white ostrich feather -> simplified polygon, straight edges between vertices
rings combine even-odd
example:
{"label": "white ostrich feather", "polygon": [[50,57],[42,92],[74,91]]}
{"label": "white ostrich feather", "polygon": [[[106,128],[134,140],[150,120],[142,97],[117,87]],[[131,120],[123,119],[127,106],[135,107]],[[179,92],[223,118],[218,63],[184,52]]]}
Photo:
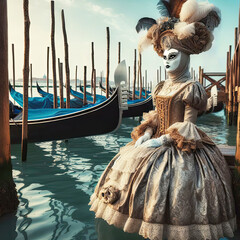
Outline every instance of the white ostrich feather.
{"label": "white ostrich feather", "polygon": [[180,40],[191,36],[195,34],[195,28],[194,23],[188,24],[185,22],[179,22],[174,25],[174,29],[173,31],[176,36],[177,34],[178,39]]}
{"label": "white ostrich feather", "polygon": [[197,12],[198,8],[198,4],[196,0],[189,0],[185,2],[182,6],[180,14],[180,21],[185,22],[189,21],[190,18]]}
{"label": "white ostrich feather", "polygon": [[143,36],[140,40],[138,44],[138,49],[139,53],[142,53],[144,50],[152,45],[152,41],[151,39],[147,37],[147,34]]}
{"label": "white ostrich feather", "polygon": [[215,11],[218,15],[220,18],[220,10],[212,4],[211,4],[208,2],[201,2],[199,3],[195,0],[187,0],[183,5],[180,14],[180,21],[183,21],[189,23],[197,22],[206,17],[211,11]]}

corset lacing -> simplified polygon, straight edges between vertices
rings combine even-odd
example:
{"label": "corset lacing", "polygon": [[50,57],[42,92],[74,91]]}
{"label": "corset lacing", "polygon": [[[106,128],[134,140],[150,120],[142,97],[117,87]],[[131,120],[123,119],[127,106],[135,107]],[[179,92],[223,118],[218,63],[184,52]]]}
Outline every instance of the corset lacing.
{"label": "corset lacing", "polygon": [[164,134],[166,133],[166,131],[170,126],[170,113],[172,112],[171,105],[173,99],[184,89],[193,82],[191,81],[190,81],[177,91],[171,96],[161,96],[157,95],[156,98],[156,107],[158,115],[159,121],[158,127],[154,137],[159,137]]}
{"label": "corset lacing", "polygon": [[159,137],[160,136],[164,134],[165,134],[166,129],[169,127],[169,115],[171,106],[171,102],[173,97],[168,97],[156,96],[156,108],[158,113],[159,123],[156,135]]}

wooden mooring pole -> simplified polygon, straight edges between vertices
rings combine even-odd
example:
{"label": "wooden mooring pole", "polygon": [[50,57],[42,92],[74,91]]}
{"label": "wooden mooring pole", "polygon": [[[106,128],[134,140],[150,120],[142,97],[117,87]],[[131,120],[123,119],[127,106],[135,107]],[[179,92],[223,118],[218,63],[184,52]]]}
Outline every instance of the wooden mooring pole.
{"label": "wooden mooring pole", "polygon": [[12,58],[13,72],[13,86],[15,90],[15,55],[14,48],[14,44],[12,44]]}
{"label": "wooden mooring pole", "polygon": [[106,83],[105,85],[106,87],[106,98],[109,98],[109,73],[110,57],[110,36],[109,27],[106,28],[107,36],[107,64],[106,77],[106,81],[105,79]]}
{"label": "wooden mooring pole", "polygon": [[[228,93],[229,79],[229,52],[227,52],[226,68],[226,75],[225,90],[225,94],[228,99]],[[227,117],[228,115],[228,100],[227,100],[225,104],[225,111]]]}
{"label": "wooden mooring pole", "polygon": [[51,27],[51,40],[52,58],[52,62],[53,80],[53,96],[54,94],[53,101],[53,108],[57,108],[57,88],[56,71],[56,60],[55,43],[55,20],[54,5],[54,1],[52,0],[51,3],[51,18],[52,22]]}
{"label": "wooden mooring pole", "polygon": [[147,70],[145,70],[145,98],[147,98]]}
{"label": "wooden mooring pole", "polygon": [[[138,54],[137,68],[137,86],[136,88],[139,92],[140,88],[140,59]],[[139,99],[139,94],[138,97]]]}
{"label": "wooden mooring pole", "polygon": [[199,66],[199,82],[202,86],[203,84],[203,68],[202,70],[201,66]]}
{"label": "wooden mooring pole", "polygon": [[238,110],[238,102],[237,98],[238,98],[237,94],[237,90],[239,85],[239,78],[238,80],[239,74],[238,76],[239,70],[239,47],[237,46],[238,42],[238,28],[235,28],[235,46],[234,44],[235,49],[233,59],[233,66],[234,70],[233,75],[233,124],[235,125],[237,124]]}
{"label": "wooden mooring pole", "polygon": [[8,31],[7,8],[7,0],[0,0],[0,54],[0,92],[1,97],[0,106],[0,201],[0,216],[12,212],[16,211],[17,207],[19,203],[15,186],[12,175],[12,169],[10,147],[10,139],[9,116],[9,93],[8,86],[9,82],[8,75]]}
{"label": "wooden mooring pole", "polygon": [[59,87],[60,103],[60,108],[64,108],[64,104],[63,91],[63,71],[62,67],[63,69],[63,64],[61,63],[59,57],[58,60],[58,64],[59,80]]}
{"label": "wooden mooring pole", "polygon": [[64,101],[63,86],[63,64],[61,61],[60,65],[61,73],[61,90],[60,103],[62,107],[62,108],[66,108]]}
{"label": "wooden mooring pole", "polygon": [[[100,77],[100,81],[102,84],[103,75],[103,71],[101,71]],[[102,88],[101,90],[101,96],[102,94]],[[99,84],[99,89],[100,87],[100,82]]]}
{"label": "wooden mooring pole", "polygon": [[121,42],[118,42],[118,65],[121,61]]}
{"label": "wooden mooring pole", "polygon": [[46,79],[47,83],[47,92],[49,92],[49,47],[47,47],[47,74],[46,78],[48,79]]}
{"label": "wooden mooring pole", "polygon": [[84,66],[84,92],[83,105],[85,106],[87,103],[86,94],[87,80],[87,66]]}
{"label": "wooden mooring pole", "polygon": [[66,80],[65,85],[66,83],[66,108],[70,108],[70,76],[69,61],[68,44],[66,29],[65,24],[64,10],[63,9],[61,13],[62,21],[62,27],[64,39],[64,43],[65,57],[65,68]]}
{"label": "wooden mooring pole", "polygon": [[235,49],[237,48],[238,40],[238,29],[236,26],[235,31],[235,39],[234,43]]}
{"label": "wooden mooring pole", "polygon": [[227,117],[227,121],[228,125],[232,125],[233,121],[233,90],[232,77],[232,73],[231,56],[231,46],[229,46],[229,53],[228,58],[229,56],[228,63],[229,63],[227,71],[228,71],[228,95],[227,112],[228,116]]}
{"label": "wooden mooring pole", "polygon": [[[238,228],[240,228],[240,83],[239,79],[240,75],[240,49],[239,51],[240,44],[239,31],[236,32],[236,28],[235,30],[235,52],[234,57],[236,62],[235,63],[235,77],[236,81],[237,99],[237,103],[238,107],[237,112],[237,129],[236,144],[235,165],[235,171],[233,177],[233,190],[236,206],[236,211]],[[227,54],[228,57],[227,62],[227,73],[226,77],[227,81],[231,82],[231,75],[232,77],[230,65],[231,65],[231,54],[230,50]],[[238,31],[240,28],[240,11],[239,14],[239,22]],[[227,90],[230,96],[230,93],[231,89],[228,88]],[[234,88],[234,92],[235,94],[235,90]],[[230,84],[227,85],[230,86]],[[228,107],[227,110],[229,110]]]}
{"label": "wooden mooring pole", "polygon": [[240,186],[240,89],[239,89],[240,87],[238,87],[238,112],[237,127],[236,146],[235,165],[236,166],[235,171],[233,177],[233,189],[236,206],[236,210],[237,218],[238,228],[240,228],[240,190],[239,192]]}
{"label": "wooden mooring pole", "polygon": [[92,61],[92,65],[91,80],[91,92],[93,90],[94,84],[94,71],[95,67],[94,56],[94,42],[92,42],[91,45],[91,51]]}
{"label": "wooden mooring pole", "polygon": [[75,71],[75,90],[77,90],[77,76],[78,66],[76,66]]}
{"label": "wooden mooring pole", "polygon": [[238,108],[237,127],[236,146],[235,164],[236,166],[233,182],[234,192],[235,201],[236,205],[236,210],[237,218],[238,228],[240,228],[240,190],[239,192],[240,186],[240,82],[239,84],[240,71],[239,70],[240,66],[239,67],[240,55],[239,47],[240,42],[238,38],[238,48],[236,52],[235,52],[237,60],[236,73],[236,78],[238,79],[237,84],[237,100]]}
{"label": "wooden mooring pole", "polygon": [[96,69],[94,69],[94,76],[93,81],[94,79],[93,84],[93,102],[95,105],[96,101]]}
{"label": "wooden mooring pole", "polygon": [[128,67],[128,91],[130,91],[130,84],[131,76],[130,78],[131,69],[129,65]]}
{"label": "wooden mooring pole", "polygon": [[[235,165],[233,168],[234,174],[232,175],[233,179],[233,192],[235,200],[237,220],[238,228],[240,228],[240,83],[239,79],[240,75],[240,53],[239,46],[240,48],[239,30],[238,32],[239,27],[235,29],[235,35],[234,50],[233,57],[231,57],[231,51],[232,49],[230,45],[227,54],[226,79],[226,83],[225,92],[228,97],[226,107],[227,119],[229,126],[237,122],[236,150],[235,157]],[[239,15],[239,26],[240,24],[240,13]]]}
{"label": "wooden mooring pole", "polygon": [[32,64],[30,64],[30,91],[31,97],[33,97],[32,86],[32,79],[33,81],[32,76]]}
{"label": "wooden mooring pole", "polygon": [[142,88],[143,90],[142,83],[142,56],[140,52],[139,54],[139,80],[140,84],[139,95],[139,99],[143,98],[142,97]]}
{"label": "wooden mooring pole", "polygon": [[135,100],[135,96],[136,82],[136,69],[137,55],[137,51],[135,48],[134,53],[134,66],[133,75],[134,73],[133,82],[133,87],[132,91],[133,91],[132,99]]}
{"label": "wooden mooring pole", "polygon": [[22,125],[22,136],[21,153],[21,157],[22,161],[26,161],[27,157],[27,152],[28,132],[28,91],[29,71],[29,60],[30,42],[29,33],[30,27],[29,10],[28,12],[29,7],[29,3],[28,0],[24,0],[23,4],[24,16],[24,57],[23,78],[23,104]]}

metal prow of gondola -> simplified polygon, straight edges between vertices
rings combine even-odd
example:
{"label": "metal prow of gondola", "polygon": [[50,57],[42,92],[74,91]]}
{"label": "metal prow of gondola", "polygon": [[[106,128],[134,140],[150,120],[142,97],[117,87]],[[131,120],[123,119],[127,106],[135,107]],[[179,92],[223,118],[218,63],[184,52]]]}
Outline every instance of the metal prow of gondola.
{"label": "metal prow of gondola", "polygon": [[127,71],[125,59],[118,64],[118,65],[114,73],[114,79],[116,87],[118,87],[120,91],[119,95],[120,101],[119,100],[120,105],[121,106],[119,106],[122,111],[128,109],[127,98],[128,100],[127,82]]}
{"label": "metal prow of gondola", "polygon": [[114,73],[114,79],[115,85],[118,90],[119,104],[119,122],[117,127],[115,130],[115,131],[120,127],[123,114],[124,109],[125,110],[128,110],[128,106],[127,101],[128,97],[127,84],[127,71],[125,59],[118,64],[118,65]]}

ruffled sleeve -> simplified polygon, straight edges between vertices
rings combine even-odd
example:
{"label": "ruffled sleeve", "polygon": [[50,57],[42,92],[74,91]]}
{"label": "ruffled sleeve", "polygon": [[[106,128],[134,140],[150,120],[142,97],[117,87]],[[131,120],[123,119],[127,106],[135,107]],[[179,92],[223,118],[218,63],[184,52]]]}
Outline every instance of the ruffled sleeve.
{"label": "ruffled sleeve", "polygon": [[143,113],[143,120],[140,125],[134,128],[131,134],[132,139],[135,141],[141,136],[144,134],[147,129],[151,129],[152,135],[155,135],[156,132],[158,127],[159,122],[158,113],[154,110],[147,113]]}
{"label": "ruffled sleeve", "polygon": [[204,111],[206,110],[207,102],[207,98],[208,98],[205,90],[202,85],[198,82],[194,82],[188,86],[185,90],[184,92],[183,99],[182,99],[185,104],[190,106],[195,109],[199,111]]}
{"label": "ruffled sleeve", "polygon": [[202,148],[203,144],[203,143],[211,145],[215,145],[212,141],[204,132],[197,128],[195,124],[194,124],[190,122],[186,121],[184,122],[178,122],[174,124],[167,129],[166,133],[170,134],[170,136],[173,141],[176,145],[177,147],[183,151],[190,152],[194,151],[198,148]]}
{"label": "ruffled sleeve", "polygon": [[[134,141],[135,141],[145,133],[145,131],[148,131],[152,133],[150,134],[154,137],[157,131],[157,129],[159,125],[159,119],[157,111],[154,110],[147,113],[143,113],[143,120],[140,125],[133,129],[131,136],[133,140]],[[158,83],[152,93],[153,105],[154,106],[156,106],[156,97],[162,88],[164,84],[163,80],[162,82]]]}
{"label": "ruffled sleeve", "polygon": [[201,148],[204,142],[206,144],[214,145],[211,139],[202,131],[196,127],[195,122],[199,111],[205,111],[207,103],[207,95],[202,85],[197,82],[194,82],[188,86],[184,91],[182,100],[185,104],[184,122],[177,122],[172,125],[167,129],[166,133],[170,134],[170,136],[177,147],[183,151],[191,152],[196,150],[197,148]]}

